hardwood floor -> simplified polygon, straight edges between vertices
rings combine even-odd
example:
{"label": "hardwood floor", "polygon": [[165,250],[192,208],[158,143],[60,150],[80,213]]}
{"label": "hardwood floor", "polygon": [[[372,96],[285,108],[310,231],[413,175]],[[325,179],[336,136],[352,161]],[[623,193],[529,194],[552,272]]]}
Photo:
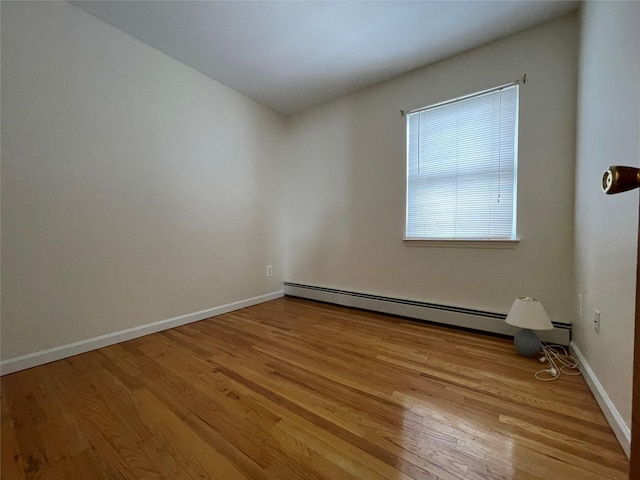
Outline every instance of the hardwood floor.
{"label": "hardwood floor", "polygon": [[541,363],[517,356],[510,341],[292,298],[284,298],[3,377],[2,385],[1,466],[3,479],[267,479],[577,479],[627,479],[628,462],[582,378],[564,376],[553,382],[539,382],[532,377]]}

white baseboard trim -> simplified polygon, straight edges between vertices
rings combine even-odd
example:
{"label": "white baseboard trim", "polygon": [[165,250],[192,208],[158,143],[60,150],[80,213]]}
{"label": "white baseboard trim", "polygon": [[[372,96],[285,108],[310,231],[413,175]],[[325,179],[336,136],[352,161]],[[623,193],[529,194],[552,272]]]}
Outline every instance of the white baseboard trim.
{"label": "white baseboard trim", "polygon": [[98,336],[56,347],[8,359],[0,362],[0,375],[5,375],[83,353],[100,348],[151,334],[233,311],[283,297],[283,290],[267,294],[179,316]]}
{"label": "white baseboard trim", "polygon": [[586,360],[582,353],[575,343],[571,340],[570,345],[570,351],[579,364],[587,384],[604,414],[608,422],[620,444],[627,456],[630,457],[630,448],[631,434],[629,426],[627,426],[611,399]]}

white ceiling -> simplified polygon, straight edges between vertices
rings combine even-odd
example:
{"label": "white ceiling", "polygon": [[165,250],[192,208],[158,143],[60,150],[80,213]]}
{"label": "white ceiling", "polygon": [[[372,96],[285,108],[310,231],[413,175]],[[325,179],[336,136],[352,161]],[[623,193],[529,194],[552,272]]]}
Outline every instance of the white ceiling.
{"label": "white ceiling", "polygon": [[579,1],[520,1],[76,1],[72,3],[133,36],[280,113],[289,114],[379,82],[559,16],[577,8]]}

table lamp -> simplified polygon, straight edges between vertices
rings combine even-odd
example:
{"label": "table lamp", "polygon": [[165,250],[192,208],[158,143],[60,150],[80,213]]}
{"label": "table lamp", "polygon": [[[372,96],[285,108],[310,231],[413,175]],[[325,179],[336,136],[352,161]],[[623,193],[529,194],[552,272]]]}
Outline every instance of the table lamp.
{"label": "table lamp", "polygon": [[541,341],[533,330],[551,330],[554,328],[544,308],[539,300],[529,297],[518,297],[514,302],[507,316],[506,321],[507,324],[522,328],[514,337],[514,344],[519,354],[526,357],[534,357],[539,353],[542,347]]}

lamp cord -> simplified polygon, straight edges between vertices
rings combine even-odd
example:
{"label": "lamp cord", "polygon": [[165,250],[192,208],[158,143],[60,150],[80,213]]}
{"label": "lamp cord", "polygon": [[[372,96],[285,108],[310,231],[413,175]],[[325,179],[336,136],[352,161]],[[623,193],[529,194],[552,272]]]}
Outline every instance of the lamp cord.
{"label": "lamp cord", "polygon": [[551,368],[539,370],[535,374],[535,378],[542,381],[552,381],[557,379],[563,374],[574,376],[581,375],[581,370],[577,362],[568,352],[564,346],[542,342],[542,352],[543,356],[539,359],[542,363],[547,362]]}

